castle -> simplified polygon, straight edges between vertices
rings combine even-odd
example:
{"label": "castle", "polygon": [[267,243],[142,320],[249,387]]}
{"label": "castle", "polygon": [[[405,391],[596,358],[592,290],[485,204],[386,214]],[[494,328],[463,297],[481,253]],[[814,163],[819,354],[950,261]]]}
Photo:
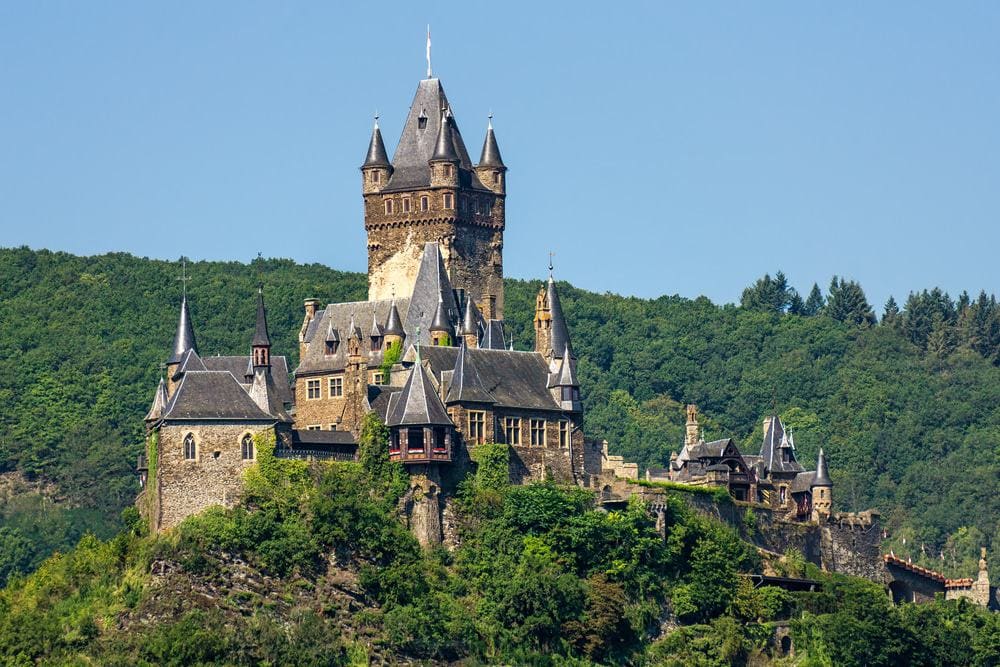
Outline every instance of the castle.
{"label": "castle", "polygon": [[[258,436],[273,438],[277,457],[316,460],[355,460],[363,417],[374,412],[390,430],[389,457],[405,466],[411,483],[401,513],[423,544],[441,543],[447,532],[448,497],[473,467],[474,448],[489,442],[509,445],[509,480],[516,484],[549,479],[595,490],[607,502],[636,492],[638,467],[608,453],[607,442],[585,437],[576,356],[552,271],[536,298],[533,350],[517,351],[507,340],[504,324],[503,246],[507,170],[490,120],[478,162],[473,165],[440,80],[430,77],[420,81],[393,158],[389,159],[376,118],[361,173],[368,252],[368,300],[328,304],[306,298],[299,337],[299,362],[292,374],[286,357],[272,355],[263,287],[258,289],[256,318],[247,356],[199,356],[186,296],[182,300],[174,346],[147,417],[147,453],[139,459],[143,507],[154,530],[165,530],[211,505],[233,506],[240,498],[244,471],[255,462]],[[822,450],[815,471],[808,471],[796,460],[794,439],[775,414],[765,419],[760,455],[743,455],[732,439],[704,442],[694,406],[689,406],[685,443],[666,469],[648,468],[646,480],[726,487],[734,499],[771,512],[776,520],[809,523],[814,529],[802,550],[830,568],[865,574],[878,559],[877,514],[845,515],[832,513],[833,486]]]}

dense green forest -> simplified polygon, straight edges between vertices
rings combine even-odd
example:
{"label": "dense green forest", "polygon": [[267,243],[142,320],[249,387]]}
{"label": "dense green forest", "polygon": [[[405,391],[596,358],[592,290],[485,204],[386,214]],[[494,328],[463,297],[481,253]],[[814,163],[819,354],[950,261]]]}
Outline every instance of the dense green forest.
{"label": "dense green forest", "polygon": [[[996,492],[1000,469],[1000,314],[993,296],[951,298],[939,290],[913,291],[900,307],[892,300],[878,319],[858,284],[839,278],[801,299],[780,273],[748,287],[739,306],[667,296],[651,300],[592,293],[559,285],[578,356],[590,435],[608,438],[612,450],[644,465],[664,465],[681,442],[684,402],[697,403],[710,437],[734,436],[749,453],[759,449],[761,419],[775,407],[794,432],[800,458],[810,466],[820,445],[825,448],[832,469],[836,509],[881,509],[887,531],[886,547],[953,576],[973,574],[978,545],[990,546],[991,570],[1000,571],[1000,496]],[[179,264],[122,254],[86,257],[21,248],[0,250],[0,578],[35,568],[52,550],[69,548],[87,531],[108,539],[122,527],[119,516],[138,490],[133,468],[143,437],[142,421],[175,330],[180,289]],[[365,298],[365,276],[271,258],[251,263],[197,262],[189,265],[188,292],[200,350],[204,355],[246,353],[253,326],[254,283],[263,278],[276,353],[296,358],[303,297],[335,301]],[[518,348],[528,348],[533,340],[531,319],[538,282],[507,280],[507,318]]]}
{"label": "dense green forest", "polygon": [[66,554],[53,556],[28,578],[16,575],[0,594],[0,659],[6,664],[188,665],[193,664],[266,665],[474,664],[711,666],[792,663],[772,642],[775,622],[785,620],[795,643],[794,665],[997,665],[1000,660],[1000,617],[963,600],[894,607],[878,584],[820,572],[792,554],[774,563],[785,575],[817,577],[823,590],[795,593],[768,586],[756,588],[744,574],[760,570],[759,556],[733,529],[691,510],[678,490],[666,499],[665,540],[640,501],[618,511],[596,511],[590,492],[547,484],[510,487],[507,482],[508,446],[484,445],[476,449],[477,471],[463,483],[455,501],[459,545],[454,551],[422,549],[396,517],[396,504],[408,483],[401,465],[388,461],[387,430],[370,414],[361,435],[359,463],[313,463],[274,459],[274,439],[257,438],[257,463],[247,471],[241,505],[231,510],[211,508],[163,536],[149,536],[134,507],[124,511],[125,530],[106,543],[88,535]]}

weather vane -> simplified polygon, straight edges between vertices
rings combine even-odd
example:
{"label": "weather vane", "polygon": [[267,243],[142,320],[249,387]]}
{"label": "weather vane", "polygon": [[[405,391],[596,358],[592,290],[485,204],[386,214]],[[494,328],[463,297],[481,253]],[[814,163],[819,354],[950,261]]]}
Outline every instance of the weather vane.
{"label": "weather vane", "polygon": [[548,253],[549,255],[549,260],[548,267],[551,279],[553,272],[553,258],[555,254],[552,250]]}

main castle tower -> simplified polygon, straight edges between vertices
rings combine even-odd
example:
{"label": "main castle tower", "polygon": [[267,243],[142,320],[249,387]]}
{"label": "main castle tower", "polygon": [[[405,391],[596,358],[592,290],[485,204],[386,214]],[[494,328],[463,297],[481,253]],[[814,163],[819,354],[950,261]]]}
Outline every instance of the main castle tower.
{"label": "main castle tower", "polygon": [[503,319],[503,234],[505,226],[505,166],[490,122],[478,164],[473,166],[439,78],[426,78],[419,83],[394,156],[390,162],[376,119],[366,159],[361,169],[368,248],[369,301],[388,299],[394,295],[412,293],[426,242],[438,242],[451,283],[464,289],[486,319]]}

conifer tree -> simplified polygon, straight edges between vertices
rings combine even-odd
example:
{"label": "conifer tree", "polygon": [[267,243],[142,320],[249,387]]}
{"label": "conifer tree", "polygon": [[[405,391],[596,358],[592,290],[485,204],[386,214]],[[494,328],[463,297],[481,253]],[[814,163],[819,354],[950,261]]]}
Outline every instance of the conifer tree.
{"label": "conifer tree", "polygon": [[802,314],[807,316],[811,316],[819,314],[825,306],[825,300],[817,283],[814,284],[805,302]]}
{"label": "conifer tree", "polygon": [[884,311],[882,318],[881,325],[893,327],[898,324],[899,308],[894,298],[890,295],[885,304]]}
{"label": "conifer tree", "polygon": [[855,281],[850,281],[834,276],[829,289],[829,297],[825,312],[834,319],[843,322],[864,326],[869,326],[874,324],[876,320],[874,313],[868,302],[861,286]]}

